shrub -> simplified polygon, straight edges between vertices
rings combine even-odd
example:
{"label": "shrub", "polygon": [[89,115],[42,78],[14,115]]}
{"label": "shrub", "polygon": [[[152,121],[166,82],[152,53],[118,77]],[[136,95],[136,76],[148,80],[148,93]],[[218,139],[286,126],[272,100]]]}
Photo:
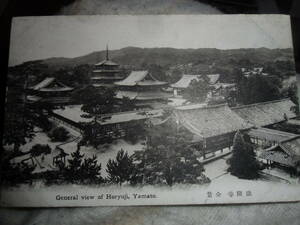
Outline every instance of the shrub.
{"label": "shrub", "polygon": [[31,156],[34,157],[40,156],[42,154],[49,154],[51,153],[51,149],[49,145],[35,144],[30,150]]}
{"label": "shrub", "polygon": [[54,129],[50,132],[49,136],[51,140],[51,141],[58,142],[62,142],[66,141],[69,137],[69,132],[63,127],[58,127]]}

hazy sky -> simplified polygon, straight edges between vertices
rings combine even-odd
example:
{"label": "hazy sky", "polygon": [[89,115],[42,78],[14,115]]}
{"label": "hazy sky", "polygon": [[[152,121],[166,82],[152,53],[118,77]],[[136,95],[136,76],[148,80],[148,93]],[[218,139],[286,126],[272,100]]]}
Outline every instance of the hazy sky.
{"label": "hazy sky", "polygon": [[9,65],[15,65],[26,61],[54,57],[74,57],[105,49],[108,42],[110,49],[118,49],[129,46],[144,47],[205,48],[231,49],[236,48],[256,48],[260,47],[275,48],[287,48],[292,47],[289,16],[280,15],[248,16],[242,15],[216,15],[212,16],[202,15],[188,15],[160,16],[157,15],[153,16],[67,16],[45,17],[21,17],[13,19],[10,52]]}

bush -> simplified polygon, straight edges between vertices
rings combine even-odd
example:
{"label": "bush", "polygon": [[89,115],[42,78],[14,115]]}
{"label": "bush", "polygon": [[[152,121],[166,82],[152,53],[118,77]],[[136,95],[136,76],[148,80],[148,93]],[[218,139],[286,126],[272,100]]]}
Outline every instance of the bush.
{"label": "bush", "polygon": [[35,144],[30,150],[31,156],[33,157],[37,157],[41,155],[42,154],[49,154],[51,153],[51,149],[49,145]]}
{"label": "bush", "polygon": [[49,132],[52,128],[53,127],[52,124],[47,117],[43,116],[39,116],[38,118],[37,116],[37,125],[45,132]]}
{"label": "bush", "polygon": [[51,141],[58,142],[62,142],[66,141],[69,137],[69,132],[63,127],[58,127],[54,129],[50,132],[49,136],[51,140]]}
{"label": "bush", "polygon": [[36,166],[34,165],[30,165],[24,162],[15,164],[9,162],[11,161],[7,160],[3,161],[1,167],[1,171],[6,171],[1,174],[2,175],[1,179],[2,183],[2,185],[7,186],[5,185],[12,186],[18,186],[19,184],[26,183],[32,184],[34,177],[32,173],[34,170]]}

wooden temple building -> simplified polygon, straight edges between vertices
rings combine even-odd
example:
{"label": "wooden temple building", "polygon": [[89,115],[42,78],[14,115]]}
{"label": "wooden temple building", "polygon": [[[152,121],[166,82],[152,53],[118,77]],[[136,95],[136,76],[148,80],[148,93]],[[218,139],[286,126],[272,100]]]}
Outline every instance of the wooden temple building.
{"label": "wooden temple building", "polygon": [[[274,148],[278,146],[289,145],[293,148],[297,145],[300,150],[300,136],[297,135],[268,128],[271,124],[280,123],[296,117],[295,113],[291,109],[295,104],[288,99],[279,100],[254,104],[231,108],[226,104],[213,105],[209,106],[202,104],[193,104],[174,107],[170,116],[165,118],[163,109],[140,110],[109,114],[102,115],[98,118],[88,118],[80,117],[81,113],[70,113],[68,108],[73,106],[67,106],[62,109],[56,109],[49,115],[56,121],[72,128],[76,127],[80,133],[83,131],[81,126],[82,122],[92,122],[96,124],[94,132],[99,132],[99,137],[104,134],[113,139],[123,138],[126,134],[126,127],[130,126],[137,121],[148,121],[154,126],[164,126],[168,127],[168,123],[176,125],[178,129],[191,134],[192,138],[190,144],[199,154],[206,161],[212,160],[219,155],[228,154],[231,150],[234,136],[237,131],[248,133],[253,144],[264,152],[266,148]],[[297,139],[297,143],[292,142],[290,145],[290,141]],[[127,83],[132,84],[132,78]],[[150,82],[160,82],[155,80]],[[69,110],[74,111],[74,109]]]}
{"label": "wooden temple building", "polygon": [[283,99],[265,102],[258,103],[236,107],[233,107],[232,110],[247,122],[252,124],[256,127],[266,127],[270,126],[274,124],[280,123],[296,117],[296,115],[292,108],[296,106],[291,100],[287,98],[288,99]]}
{"label": "wooden temple building", "polygon": [[271,147],[262,152],[258,157],[259,159],[265,163],[270,167],[276,167],[287,171],[291,174],[299,175],[300,173],[300,136],[297,136],[283,141],[278,144]]}
{"label": "wooden temple building", "polygon": [[57,78],[53,77],[47,77],[42,81],[35,85],[27,89],[27,101],[30,103],[43,102],[53,104],[67,104],[70,102],[70,98],[71,92],[75,89],[73,88],[68,86],[57,80]]}
{"label": "wooden temple building", "polygon": [[145,121],[154,118],[160,118],[163,114],[163,109],[144,110],[140,110],[121,112],[116,113],[102,114],[101,117],[86,118],[79,116],[83,113],[70,113],[70,107],[72,108],[72,106],[67,106],[68,107],[53,110],[49,115],[51,119],[70,128],[82,133],[85,129],[83,125],[85,123],[91,123],[95,124],[93,132],[98,132],[99,134],[94,136],[98,136],[100,138],[109,138],[116,139],[124,137],[126,134],[126,127],[127,127],[138,121]]}
{"label": "wooden temple building", "polygon": [[106,56],[105,60],[95,64],[92,72],[91,79],[92,85],[96,87],[101,87],[105,86],[106,87],[110,87],[114,86],[114,82],[124,79],[124,77],[121,72],[120,65],[110,60],[109,57],[108,47],[107,46],[106,52]]}
{"label": "wooden temple building", "polygon": [[216,105],[212,106],[204,106],[200,104],[196,104],[194,105],[180,106],[175,108],[171,117],[170,116],[170,120],[176,123],[178,127],[178,129],[182,129],[192,134],[193,136],[191,143],[203,158],[204,159],[210,158],[215,156],[215,152],[219,151],[223,152],[224,149],[230,149],[233,143],[233,139],[235,134],[238,130],[243,131],[248,130],[254,126],[246,122],[235,113],[225,104]]}
{"label": "wooden temple building", "polygon": [[160,81],[156,79],[147,71],[132,71],[127,78],[121,81],[115,82],[116,87],[118,91],[117,92],[117,98],[121,99],[124,98],[128,98],[135,101],[137,106],[148,106],[153,108],[155,104],[159,104],[159,102],[167,102],[168,97],[170,97],[169,93],[163,91],[163,88],[167,86],[167,82]]}
{"label": "wooden temple building", "polygon": [[[187,88],[188,88],[192,81],[198,81],[202,79],[203,79],[203,75],[190,75],[184,74],[181,78],[180,80],[170,86],[173,88],[173,93],[175,97],[177,96],[181,96]],[[218,83],[220,75],[218,74],[208,74],[210,75],[206,75],[208,79],[208,85],[214,85]]]}

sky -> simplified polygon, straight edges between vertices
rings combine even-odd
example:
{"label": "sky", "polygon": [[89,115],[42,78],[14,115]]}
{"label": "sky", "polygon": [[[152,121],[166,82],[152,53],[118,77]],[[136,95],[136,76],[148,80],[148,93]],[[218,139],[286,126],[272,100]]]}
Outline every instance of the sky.
{"label": "sky", "polygon": [[292,41],[290,27],[290,20],[288,16],[280,15],[174,15],[164,15],[128,16],[69,16],[35,17],[20,17],[14,18],[12,24],[10,48],[9,61],[9,66],[15,65],[32,60],[44,59],[52,57],[75,57],[84,55],[95,51],[104,50],[108,44],[110,49],[120,49],[124,47],[132,46],[145,48],[160,47],[185,48],[216,48],[221,49],[254,48],[264,47],[269,48],[288,48],[292,47]]}

